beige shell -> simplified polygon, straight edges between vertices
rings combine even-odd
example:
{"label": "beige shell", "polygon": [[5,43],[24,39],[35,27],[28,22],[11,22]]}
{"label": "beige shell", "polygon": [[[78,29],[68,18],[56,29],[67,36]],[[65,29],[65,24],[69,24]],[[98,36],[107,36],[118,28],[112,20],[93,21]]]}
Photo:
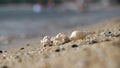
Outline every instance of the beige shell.
{"label": "beige shell", "polygon": [[85,32],[77,31],[73,31],[71,35],[70,36],[70,40],[73,41],[77,41],[77,40],[85,38],[87,35],[92,33],[93,32],[83,31]]}
{"label": "beige shell", "polygon": [[69,42],[69,38],[64,34],[62,33],[57,34],[54,38],[53,36],[51,39],[52,40],[54,45],[59,45]]}
{"label": "beige shell", "polygon": [[50,46],[52,45],[52,40],[51,42],[50,37],[46,36],[41,40],[41,43],[42,45],[47,46],[47,45]]}

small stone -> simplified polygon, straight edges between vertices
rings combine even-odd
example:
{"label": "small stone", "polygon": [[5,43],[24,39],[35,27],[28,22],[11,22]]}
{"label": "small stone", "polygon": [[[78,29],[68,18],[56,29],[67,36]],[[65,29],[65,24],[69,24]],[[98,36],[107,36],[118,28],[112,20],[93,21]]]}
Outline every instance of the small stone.
{"label": "small stone", "polygon": [[6,59],[6,57],[3,57],[3,59]]}
{"label": "small stone", "polygon": [[56,49],[55,52],[60,52],[60,49]]}
{"label": "small stone", "polygon": [[24,48],[20,48],[20,50],[24,50]]}
{"label": "small stone", "polygon": [[10,68],[7,66],[2,66],[2,68]]}
{"label": "small stone", "polygon": [[88,44],[93,44],[98,42],[94,40],[93,40]]}
{"label": "small stone", "polygon": [[104,40],[107,41],[111,41],[108,39]]}
{"label": "small stone", "polygon": [[47,45],[44,45],[45,48]]}
{"label": "small stone", "polygon": [[111,34],[111,32],[107,32],[110,34]]}
{"label": "small stone", "polygon": [[75,44],[74,44],[70,47],[75,48],[79,46]]}
{"label": "small stone", "polygon": [[0,53],[3,53],[2,49],[1,51],[0,49]]}
{"label": "small stone", "polygon": [[52,44],[48,46],[54,46]]}
{"label": "small stone", "polygon": [[44,45],[44,47],[51,46],[52,46],[52,44],[50,45]]}
{"label": "small stone", "polygon": [[20,56],[15,56],[15,59],[19,60],[18,61],[18,62],[22,62],[22,58],[21,60]]}
{"label": "small stone", "polygon": [[3,51],[6,52],[8,51]]}

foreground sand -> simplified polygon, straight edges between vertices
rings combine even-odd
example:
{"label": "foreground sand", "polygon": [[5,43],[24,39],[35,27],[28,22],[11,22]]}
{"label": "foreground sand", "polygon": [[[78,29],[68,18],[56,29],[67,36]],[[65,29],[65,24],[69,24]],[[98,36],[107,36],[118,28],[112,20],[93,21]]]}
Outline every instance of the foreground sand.
{"label": "foreground sand", "polygon": [[[94,32],[94,34],[89,35],[84,38],[83,40],[79,40],[75,42],[70,42],[63,45],[57,46],[43,47],[40,43],[40,39],[36,39],[28,41],[24,43],[18,44],[20,45],[19,47],[15,47],[11,49],[7,50],[0,50],[0,68],[120,68],[120,30],[120,19],[116,19],[118,20],[112,20],[103,22],[103,24],[95,25],[91,27],[84,28],[83,30],[88,30]],[[79,29],[81,28],[76,28]]]}

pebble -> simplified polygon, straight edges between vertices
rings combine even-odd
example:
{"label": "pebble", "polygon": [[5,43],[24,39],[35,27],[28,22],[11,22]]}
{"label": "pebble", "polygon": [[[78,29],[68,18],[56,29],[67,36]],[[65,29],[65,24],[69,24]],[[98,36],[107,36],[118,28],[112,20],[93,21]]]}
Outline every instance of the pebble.
{"label": "pebble", "polygon": [[96,40],[92,40],[89,44],[99,43],[96,41]]}
{"label": "pebble", "polygon": [[10,68],[7,66],[2,66],[2,68]]}
{"label": "pebble", "polygon": [[20,50],[24,50],[24,48],[20,48]]}
{"label": "pebble", "polygon": [[6,59],[6,57],[3,57],[3,59]]}
{"label": "pebble", "polygon": [[111,41],[108,39],[104,40],[107,41]]}
{"label": "pebble", "polygon": [[55,52],[60,52],[60,49],[56,49]]}
{"label": "pebble", "polygon": [[79,46],[75,44],[74,44],[70,47],[75,48]]}
{"label": "pebble", "polygon": [[3,51],[6,52],[8,51]]}
{"label": "pebble", "polygon": [[2,49],[1,51],[0,49],[0,53],[3,53]]}

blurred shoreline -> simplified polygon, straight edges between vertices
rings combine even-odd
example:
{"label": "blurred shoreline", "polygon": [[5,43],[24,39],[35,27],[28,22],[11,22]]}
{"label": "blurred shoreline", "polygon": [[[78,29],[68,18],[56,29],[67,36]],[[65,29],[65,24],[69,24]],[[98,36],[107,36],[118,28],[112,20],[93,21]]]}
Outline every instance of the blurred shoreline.
{"label": "blurred shoreline", "polygon": [[[120,8],[118,7],[112,7],[105,9],[106,8],[95,10],[91,10],[84,12],[78,13],[80,12],[62,12],[57,11],[49,12],[35,13],[31,10],[25,9],[26,10],[21,9],[17,10],[19,9],[13,10],[5,9],[0,10],[0,47],[4,47],[6,45],[6,43],[9,43],[9,39],[11,43],[11,39],[13,43],[27,39],[37,38],[38,37],[42,37],[46,35],[53,35],[59,32],[66,32],[71,29],[83,26],[95,24],[100,21],[109,19],[114,18],[120,17]],[[8,44],[7,44],[7,46],[10,45]],[[5,43],[5,45],[3,44]]]}

